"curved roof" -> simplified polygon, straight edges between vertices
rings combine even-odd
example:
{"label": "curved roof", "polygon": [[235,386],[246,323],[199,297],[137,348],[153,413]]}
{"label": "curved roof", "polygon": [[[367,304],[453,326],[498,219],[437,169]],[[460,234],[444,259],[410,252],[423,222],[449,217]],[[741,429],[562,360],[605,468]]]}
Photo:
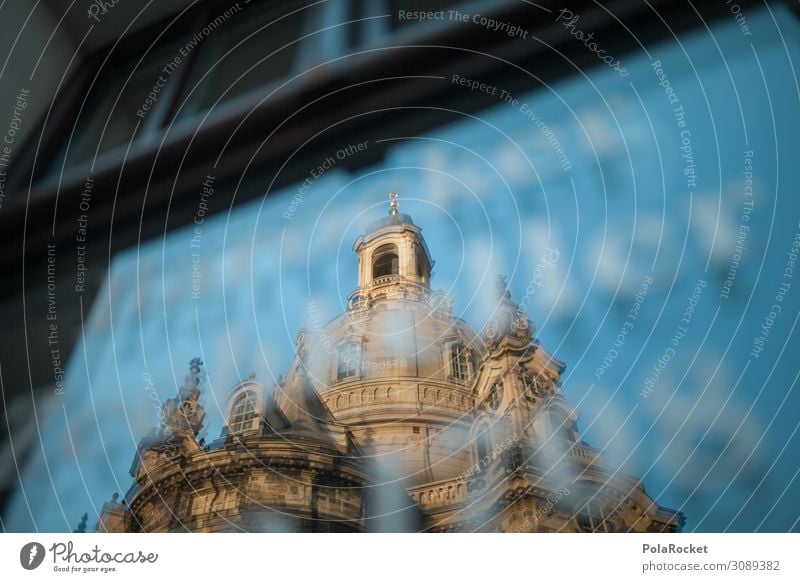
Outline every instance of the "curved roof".
{"label": "curved roof", "polygon": [[372,222],[367,227],[366,235],[389,226],[405,224],[409,225],[416,226],[409,214],[402,213],[398,213],[394,214],[390,214]]}

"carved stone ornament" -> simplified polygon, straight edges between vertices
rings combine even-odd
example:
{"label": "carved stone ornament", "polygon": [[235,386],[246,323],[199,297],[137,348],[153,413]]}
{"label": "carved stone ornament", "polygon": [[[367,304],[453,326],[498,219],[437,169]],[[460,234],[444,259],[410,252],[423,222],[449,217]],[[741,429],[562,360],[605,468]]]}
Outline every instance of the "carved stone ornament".
{"label": "carved stone ornament", "polygon": [[484,328],[483,338],[486,345],[492,345],[496,343],[500,338],[500,331],[498,323],[495,319],[490,319],[486,324]]}
{"label": "carved stone ornament", "polygon": [[448,317],[452,315],[453,297],[449,294],[441,291],[437,291],[430,296],[429,304],[433,307],[437,314],[444,317]]}
{"label": "carved stone ornament", "polygon": [[301,361],[305,362],[308,354],[308,331],[304,328],[302,328],[298,331],[295,342],[296,355]]}

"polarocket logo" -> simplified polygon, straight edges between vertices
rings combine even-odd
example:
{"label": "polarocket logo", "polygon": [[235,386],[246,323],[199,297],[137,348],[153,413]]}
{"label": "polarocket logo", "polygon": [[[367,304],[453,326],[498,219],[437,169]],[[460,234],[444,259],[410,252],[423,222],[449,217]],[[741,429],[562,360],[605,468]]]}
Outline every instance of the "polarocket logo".
{"label": "polarocket logo", "polygon": [[45,557],[45,549],[43,545],[37,542],[30,542],[23,546],[20,552],[20,562],[23,568],[27,570],[33,570],[40,566]]}

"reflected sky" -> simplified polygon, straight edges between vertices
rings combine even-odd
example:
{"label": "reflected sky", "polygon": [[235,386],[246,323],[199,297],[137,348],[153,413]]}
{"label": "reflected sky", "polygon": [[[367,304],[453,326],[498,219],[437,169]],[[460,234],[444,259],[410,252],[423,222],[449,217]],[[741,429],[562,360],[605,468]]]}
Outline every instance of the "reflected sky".
{"label": "reflected sky", "polygon": [[[624,79],[605,67],[579,73],[556,86],[519,96],[520,106],[503,104],[424,136],[399,136],[384,162],[349,175],[338,160],[300,195],[298,185],[201,222],[199,235],[191,226],[117,255],[70,363],[64,397],[38,406],[42,442],[24,469],[22,484],[3,519],[7,530],[71,530],[87,510],[93,523],[104,500],[130,486],[128,471],[137,442],[157,420],[159,402],[174,395],[191,357],[201,355],[209,372],[204,397],[209,439],[219,435],[227,391],[252,371],[267,384],[289,367],[296,331],[340,314],[357,279],[353,242],[366,224],[387,211],[386,192],[399,191],[402,207],[422,228],[435,263],[432,285],[455,295],[455,312],[478,328],[492,307],[495,275],[506,274],[513,297],[523,302],[548,350],[566,363],[563,394],[579,407],[583,439],[604,451],[608,465],[641,478],[658,503],[686,512],[688,531],[797,531],[800,512],[797,360],[798,271],[786,270],[800,230],[798,86],[792,64],[800,59],[797,22],[782,8],[750,14],[751,36],[744,36],[732,18],[713,28],[622,59],[631,74]],[[752,167],[752,197],[745,196],[746,172]],[[200,273],[198,298],[192,298],[193,273]],[[678,100],[671,103],[663,82],[666,77]],[[270,177],[251,177],[267,186]]]}

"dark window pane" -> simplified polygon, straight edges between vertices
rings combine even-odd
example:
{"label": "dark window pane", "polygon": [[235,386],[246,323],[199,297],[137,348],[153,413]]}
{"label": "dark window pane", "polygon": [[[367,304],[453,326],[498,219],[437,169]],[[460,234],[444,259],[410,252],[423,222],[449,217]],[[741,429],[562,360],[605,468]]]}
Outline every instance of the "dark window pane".
{"label": "dark window pane", "polygon": [[359,358],[359,350],[358,346],[352,343],[348,343],[341,346],[338,355],[337,380],[341,380],[355,376]]}
{"label": "dark window pane", "polygon": [[288,14],[304,5],[298,1],[285,4],[270,3],[245,9],[208,34],[204,41],[186,87],[185,102],[179,113],[179,117],[207,110],[218,100],[222,102],[286,77],[291,71],[296,59],[303,32],[303,23],[312,9],[306,9]]}
{"label": "dark window pane", "polygon": [[[152,109],[162,104],[168,86],[177,73],[168,74],[162,69],[170,64],[178,53],[179,44],[175,44],[157,50],[146,56],[138,66],[139,56],[121,63],[108,62],[104,65],[91,88],[79,116],[82,98],[75,104],[74,114],[77,119],[63,135],[63,141],[47,172],[53,174],[68,170],[75,164],[85,162],[105,152],[128,143],[133,138],[141,134],[146,118],[153,113]],[[149,113],[142,109],[152,91],[156,98],[151,100]],[[142,116],[136,114],[141,110]]]}
{"label": "dark window pane", "polygon": [[380,256],[375,262],[373,272],[373,278],[376,278],[388,275],[397,275],[399,272],[399,263],[397,255],[392,253],[391,253]]}
{"label": "dark window pane", "polygon": [[237,397],[232,408],[229,422],[230,428],[230,432],[235,433],[251,428],[252,425],[251,420],[257,417],[256,408],[256,395],[250,391],[246,391]]}

